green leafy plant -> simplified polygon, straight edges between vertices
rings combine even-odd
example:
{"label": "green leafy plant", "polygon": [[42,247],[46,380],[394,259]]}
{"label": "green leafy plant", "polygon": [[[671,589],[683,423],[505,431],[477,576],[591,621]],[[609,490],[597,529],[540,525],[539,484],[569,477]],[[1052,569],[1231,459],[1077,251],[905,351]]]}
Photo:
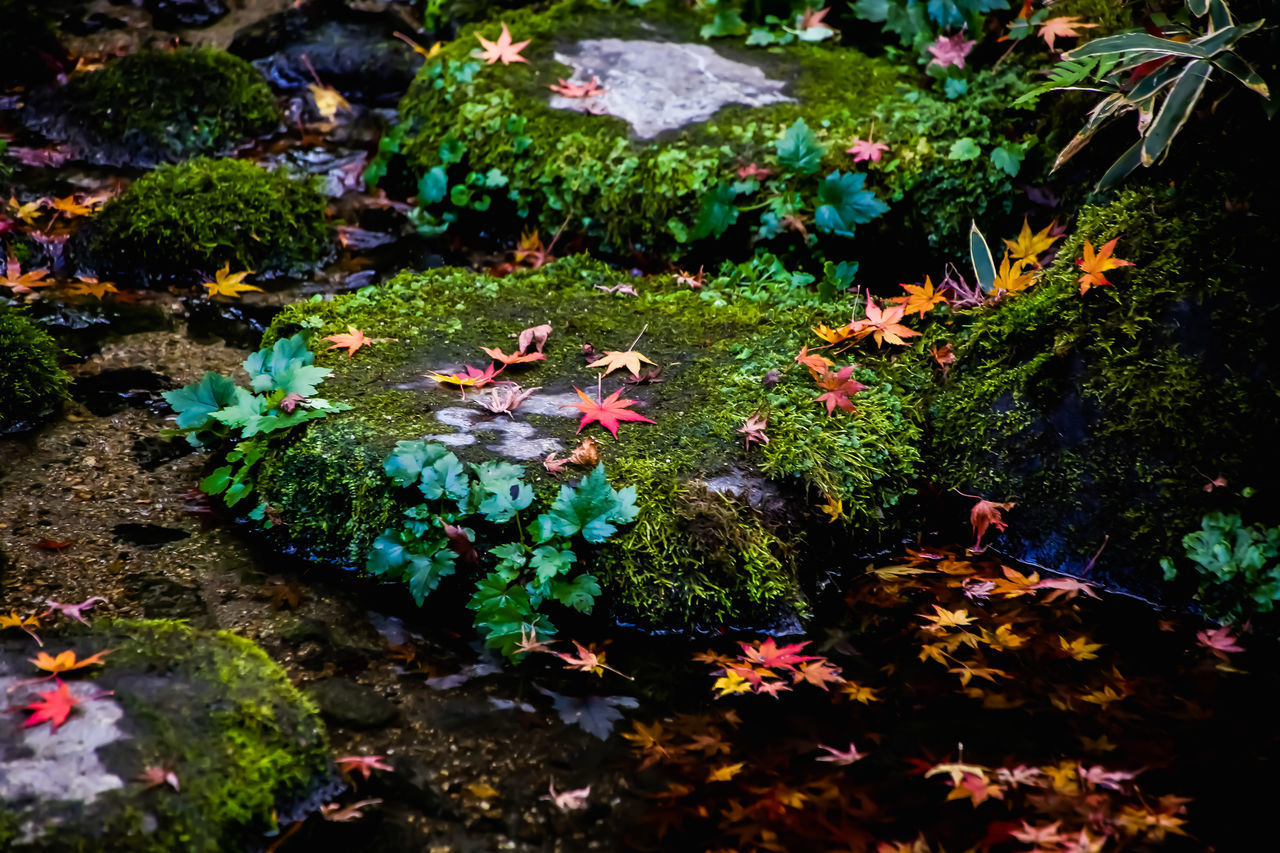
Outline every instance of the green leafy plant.
{"label": "green leafy plant", "polygon": [[[233,507],[253,491],[249,474],[267,452],[267,437],[331,413],[351,409],[349,405],[315,397],[318,385],[333,371],[313,365],[314,357],[301,333],[248,356],[243,365],[250,378],[250,388],[239,387],[231,378],[209,371],[199,381],[162,395],[176,413],[176,434],[184,435],[189,443],[198,447],[230,442],[235,444],[225,455],[225,463],[201,480],[200,489],[210,495],[221,495],[228,507]],[[249,514],[257,520],[265,519],[267,507],[261,504]]]}
{"label": "green leafy plant", "polygon": [[1056,70],[1060,82],[1052,88],[1078,89],[1085,76],[1090,74],[1105,97],[1092,108],[1084,126],[1059,154],[1053,168],[1059,168],[1093,139],[1099,129],[1118,117],[1134,110],[1139,114],[1139,138],[1107,170],[1097,184],[1099,190],[1113,186],[1139,166],[1149,167],[1167,156],[1171,142],[1190,118],[1215,71],[1234,78],[1248,89],[1269,100],[1270,92],[1263,78],[1234,50],[1238,42],[1263,26],[1263,19],[1244,24],[1235,23],[1225,0],[1186,0],[1186,8],[1194,18],[1206,18],[1202,30],[1172,22],[1159,36],[1143,32],[1131,32],[1095,39],[1063,55],[1065,65]]}
{"label": "green leafy plant", "polygon": [[920,50],[935,39],[940,28],[956,30],[967,27],[971,32],[983,32],[983,13],[1008,9],[1008,0],[857,0],[852,6],[853,13],[862,20],[883,24],[883,30],[897,35],[902,46]]}
{"label": "green leafy plant", "polygon": [[[1203,517],[1200,530],[1187,534],[1182,541],[1187,557],[1194,565],[1194,571],[1200,577],[1196,595],[1209,615],[1235,621],[1256,612],[1271,612],[1280,598],[1280,527],[1266,528],[1258,524],[1246,525],[1239,515],[1214,512]],[[1172,559],[1164,558],[1161,562],[1165,580],[1173,580],[1180,572]]]}
{"label": "green leafy plant", "polygon": [[[424,500],[404,511],[401,527],[388,529],[372,543],[365,566],[371,574],[404,581],[419,606],[443,579],[458,572],[458,561],[478,567],[493,563],[483,575],[477,567],[475,591],[466,606],[475,612],[474,622],[489,646],[513,657],[523,635],[553,636],[557,629],[539,609],[548,600],[587,614],[601,592],[597,579],[587,571],[577,571],[578,554],[572,549],[575,538],[591,545],[603,543],[638,514],[635,488],[612,489],[600,464],[575,487],[563,485],[549,507],[525,525],[521,516],[536,500],[532,488],[523,481],[524,468],[507,462],[464,463],[441,444],[418,441],[399,441],[383,469],[396,485],[416,489]],[[520,540],[494,545],[483,556],[476,548],[477,532],[464,523],[485,523],[495,532],[514,525]]]}

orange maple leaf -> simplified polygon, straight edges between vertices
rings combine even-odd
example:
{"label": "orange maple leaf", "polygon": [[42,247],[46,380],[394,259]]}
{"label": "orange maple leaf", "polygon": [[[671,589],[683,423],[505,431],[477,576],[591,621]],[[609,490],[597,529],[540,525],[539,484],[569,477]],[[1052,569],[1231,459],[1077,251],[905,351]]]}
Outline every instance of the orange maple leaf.
{"label": "orange maple leaf", "polygon": [[1040,24],[1039,37],[1043,38],[1050,50],[1055,50],[1055,38],[1060,37],[1078,37],[1081,33],[1077,30],[1098,27],[1098,23],[1084,23],[1080,22],[1079,16],[1060,16],[1046,20]]}
{"label": "orange maple leaf", "polygon": [[541,360],[545,360],[545,356],[542,352],[505,354],[500,347],[489,348],[483,346],[479,348],[495,360],[505,365],[519,364]]}
{"label": "orange maple leaf", "polygon": [[851,322],[850,328],[857,334],[862,335],[870,334],[875,340],[878,348],[884,341],[898,345],[907,345],[906,337],[920,336],[920,333],[898,323],[905,314],[905,305],[895,305],[883,308],[876,304],[868,295],[865,308],[865,318]]}
{"label": "orange maple leaf", "polygon": [[1091,243],[1086,239],[1082,258],[1075,262],[1085,272],[1077,279],[1081,286],[1080,291],[1082,295],[1093,287],[1113,284],[1103,276],[1103,272],[1125,266],[1133,266],[1133,262],[1112,257],[1113,252],[1120,237],[1116,237],[1102,246],[1096,253]]}
{"label": "orange maple leaf", "polygon": [[825,403],[829,417],[833,414],[836,408],[849,412],[856,411],[849,397],[868,387],[851,378],[856,365],[849,365],[835,372],[825,371],[815,378],[818,385],[824,392],[814,399]]}
{"label": "orange maple leaf", "polygon": [[387,340],[366,337],[363,331],[351,325],[347,325],[348,333],[341,333],[325,337],[321,340],[334,342],[327,350],[346,348],[348,358],[352,357],[356,351],[377,341]]}
{"label": "orange maple leaf", "polygon": [[916,285],[903,283],[899,284],[908,292],[909,296],[905,304],[904,314],[918,313],[921,318],[937,304],[947,304],[947,299],[944,293],[936,291],[930,277],[927,274],[924,285]]}
{"label": "orange maple leaf", "polygon": [[68,650],[58,654],[56,657],[46,652],[40,651],[35,658],[28,660],[38,668],[55,675],[94,665],[104,665],[103,657],[111,651],[102,651],[83,659],[78,660],[75,651]]}
{"label": "orange maple leaf", "polygon": [[506,65],[515,62],[527,63],[526,59],[520,55],[520,51],[529,44],[530,40],[514,43],[507,26],[504,21],[501,25],[501,32],[496,42],[486,39],[478,33],[474,34],[485,50],[476,55],[491,65],[499,61]]}
{"label": "orange maple leaf", "polygon": [[478,370],[468,365],[464,366],[465,372],[458,372],[450,374],[439,372],[433,372],[421,375],[434,379],[441,384],[450,384],[457,385],[462,392],[463,399],[465,399],[465,392],[468,387],[478,389],[490,384],[494,381],[494,377],[502,370],[495,371],[493,362],[483,371]]}
{"label": "orange maple leaf", "polygon": [[975,534],[975,544],[969,550],[980,553],[984,549],[981,543],[982,538],[989,527],[995,526],[998,531],[1004,531],[1007,527],[1007,523],[1003,521],[1001,511],[1013,509],[1015,502],[994,502],[980,499],[971,509],[970,518]]}

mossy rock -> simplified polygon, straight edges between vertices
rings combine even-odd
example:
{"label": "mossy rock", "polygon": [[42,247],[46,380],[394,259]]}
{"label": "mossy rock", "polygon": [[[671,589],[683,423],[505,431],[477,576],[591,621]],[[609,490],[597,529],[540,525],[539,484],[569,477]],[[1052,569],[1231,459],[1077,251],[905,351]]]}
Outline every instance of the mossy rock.
{"label": "mossy rock", "polygon": [[[266,832],[315,808],[336,783],[325,733],[314,706],[293,688],[284,672],[256,645],[229,632],[204,633],[173,621],[100,621],[90,628],[43,633],[45,652],[75,651],[80,658],[110,650],[101,669],[91,667],[64,676],[71,695],[80,700],[56,731],[46,722],[26,728],[20,713],[0,714],[0,846],[3,850],[137,852],[252,850]],[[8,631],[0,642],[0,679],[8,704],[19,707],[39,700],[38,693],[57,689],[53,681],[15,687],[39,673],[27,660],[39,651],[33,639]],[[174,771],[179,789],[164,785],[148,789],[135,779],[150,766]]]}
{"label": "mossy rock", "polygon": [[[322,337],[357,327],[372,337],[392,338],[354,356],[320,352],[316,363],[335,370],[321,390],[325,398],[354,408],[312,423],[271,447],[254,475],[260,498],[279,514],[290,543],[318,557],[363,567],[373,538],[402,522],[401,511],[414,502],[383,473],[384,461],[399,440],[440,441],[466,462],[500,459],[524,463],[539,506],[547,506],[570,473],[554,476],[540,463],[551,451],[565,456],[579,440],[575,386],[596,395],[598,370],[588,369],[584,351],[624,350],[643,331],[637,349],[661,366],[660,382],[626,385],[625,397],[641,401],[637,410],[657,423],[623,423],[616,439],[594,424],[583,431],[597,439],[606,473],[615,487],[636,486],[640,517],[585,560],[605,587],[605,607],[630,620],[666,626],[748,619],[757,624],[801,603],[804,580],[812,577],[805,540],[825,571],[831,564],[823,545],[839,530],[867,549],[896,536],[900,501],[911,492],[919,432],[911,389],[920,381],[911,368],[886,357],[869,360],[855,376],[869,388],[856,396],[857,412],[828,415],[808,374],[794,359],[813,324],[848,318],[848,303],[820,309],[736,295],[725,280],[710,281],[700,292],[675,284],[671,277],[620,281],[617,270],[580,256],[500,279],[455,269],[403,274],[385,285],[325,302],[304,302],[284,308],[266,339],[310,329],[314,350]],[[544,361],[510,368],[503,376],[539,390],[513,417],[489,415],[475,400],[422,375],[432,370],[489,363],[479,346],[515,347],[514,334],[545,322],[554,326]],[[769,444],[746,447],[739,429],[753,413],[767,416]],[[814,507],[827,497],[843,502],[845,525],[834,525]],[[625,371],[604,379],[604,395],[624,387]],[[639,296],[606,293],[602,288],[633,283]]]}
{"label": "mossy rock", "polygon": [[[1127,189],[1109,203],[1085,207],[1043,279],[1030,290],[984,310],[961,330],[936,331],[935,343],[952,337],[957,358],[946,385],[930,404],[927,456],[930,475],[944,485],[993,500],[1017,502],[1000,546],[1037,564],[1080,571],[1106,541],[1093,576],[1109,577],[1133,589],[1152,592],[1160,556],[1182,554],[1181,536],[1197,528],[1205,512],[1247,507],[1246,515],[1274,522],[1277,506],[1274,485],[1280,466],[1268,432],[1279,416],[1276,363],[1270,341],[1280,306],[1268,269],[1273,217],[1229,213],[1219,198],[1186,188]],[[1080,293],[1078,260],[1086,239],[1096,248],[1118,236],[1115,256],[1136,264],[1106,273],[1113,284]],[[1230,486],[1212,489],[1209,481],[1223,475]],[[1247,503],[1240,491],[1250,485],[1258,491]]]}
{"label": "mossy rock", "polygon": [[139,179],[122,195],[110,201],[73,239],[70,250],[77,263],[95,271],[100,278],[129,283],[140,281],[153,286],[171,283],[188,284],[209,278],[226,263],[235,271],[250,269],[262,276],[307,273],[330,254],[325,202],[315,178],[295,178],[282,171],[269,171],[247,161],[200,159],[164,166]]}
{"label": "mossy rock", "polygon": [[43,329],[29,320],[21,310],[0,303],[0,390],[0,434],[30,427],[54,411],[66,397],[70,379],[58,362],[63,351]]}
{"label": "mossy rock", "polygon": [[[883,201],[900,208],[899,251],[908,242],[958,245],[971,217],[992,209],[1008,210],[1013,191],[1010,175],[1037,141],[1008,116],[1007,104],[1024,86],[1017,73],[985,74],[971,84],[973,94],[953,100],[921,90],[930,79],[844,46],[800,42],[770,49],[748,48],[744,38],[703,41],[696,18],[681,3],[656,0],[642,8],[584,0],[563,0],[544,10],[523,7],[500,15],[517,41],[530,40],[521,63],[487,65],[473,57],[479,35],[494,41],[500,32],[498,20],[467,26],[421,69],[400,106],[402,121],[382,142],[382,162],[394,181],[402,162],[417,187],[419,229],[429,233],[483,211],[482,227],[491,233],[504,215],[551,233],[563,226],[618,254],[635,249],[683,253],[703,238],[730,235],[714,243],[721,259],[727,247],[800,245],[804,233],[819,236],[819,247],[849,255],[847,236],[877,229],[876,208]],[[781,162],[777,143],[801,119],[822,147],[821,156],[794,167]],[[554,95],[548,88],[562,78],[585,82],[598,75],[606,94],[581,100]],[[845,150],[855,138],[873,137],[891,146],[880,162],[855,165]],[[880,201],[858,196],[859,212],[835,220],[820,207],[839,207],[863,180]],[[769,189],[738,171],[750,164],[788,175],[787,186]],[[852,251],[887,251],[883,240],[855,240]]]}
{"label": "mossy rock", "polygon": [[29,127],[75,147],[80,157],[94,163],[148,167],[198,156],[225,153],[242,141],[272,131],[282,118],[274,97],[260,73],[244,60],[217,49],[182,49],[171,53],[142,52],[123,57],[101,70],[73,78],[64,88],[34,99],[23,115]]}

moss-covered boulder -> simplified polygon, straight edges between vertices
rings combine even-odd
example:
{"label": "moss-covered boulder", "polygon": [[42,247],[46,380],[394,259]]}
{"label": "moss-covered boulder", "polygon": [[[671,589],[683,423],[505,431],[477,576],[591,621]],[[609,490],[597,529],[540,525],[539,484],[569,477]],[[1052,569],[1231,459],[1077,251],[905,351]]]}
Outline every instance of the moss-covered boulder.
{"label": "moss-covered boulder", "polygon": [[[916,380],[910,369],[886,357],[867,362],[853,376],[868,387],[854,398],[858,409],[829,416],[807,371],[794,360],[816,322],[847,321],[848,303],[821,309],[769,299],[767,285],[740,272],[693,290],[668,277],[626,280],[605,264],[579,257],[500,279],[454,269],[402,274],[387,285],[332,300],[289,305],[275,320],[267,339],[309,330],[315,350],[320,338],[356,327],[371,337],[392,338],[348,357],[322,352],[315,363],[334,369],[320,393],[329,401],[353,406],[270,444],[253,477],[260,496],[293,544],[321,557],[363,567],[376,536],[405,524],[401,512],[415,501],[384,474],[384,463],[399,440],[441,442],[464,461],[500,460],[526,465],[525,479],[545,509],[565,481],[583,476],[590,466],[553,474],[542,463],[549,454],[566,457],[584,435],[593,437],[612,486],[636,488],[639,517],[601,547],[577,554],[605,587],[604,608],[646,624],[730,620],[762,621],[800,602],[808,568],[831,568],[832,554],[821,546],[837,531],[855,533],[865,548],[895,534],[899,500],[911,490],[919,431],[910,390]],[[542,361],[509,367],[497,378],[539,390],[511,414],[494,414],[482,407],[489,390],[465,394],[424,374],[490,364],[481,346],[514,351],[516,333],[544,323],[553,327]],[[639,336],[636,348],[657,365],[633,384],[626,369],[604,378],[601,393],[639,401],[633,410],[657,423],[621,423],[616,438],[594,423],[579,432],[578,388],[595,400],[600,370],[586,365],[606,350],[623,351]],[[766,418],[767,442],[748,445],[740,428],[753,414]],[[837,526],[814,505],[838,503]],[[492,559],[472,569],[460,561],[459,574],[483,575]],[[617,290],[633,285],[638,296]]]}
{"label": "moss-covered boulder", "polygon": [[[1015,176],[1035,141],[1005,109],[1022,84],[1017,73],[983,75],[971,83],[972,94],[947,98],[930,79],[832,42],[791,44],[767,49],[748,47],[744,37],[706,41],[685,3],[659,0],[640,7],[583,0],[564,0],[547,9],[525,8],[500,13],[527,62],[488,64],[474,55],[481,37],[495,42],[502,32],[498,19],[461,28],[457,38],[423,66],[401,104],[402,123],[382,142],[383,160],[393,181],[403,161],[417,187],[419,229],[435,232],[480,210],[487,231],[505,216],[524,217],[548,234],[567,224],[569,233],[587,233],[618,253],[634,248],[668,251],[707,237],[731,236],[715,243],[716,251],[758,243],[785,245],[816,238],[848,250],[845,239],[883,216],[886,203],[901,210],[896,249],[917,242],[957,244],[970,218],[991,207],[1007,209]],[[858,138],[888,143],[875,160],[858,164],[846,149]],[[581,87],[596,79],[604,93],[582,97],[551,90],[562,79]],[[875,249],[877,240],[861,240],[854,251]]]}
{"label": "moss-covered boulder", "polygon": [[[1269,342],[1280,308],[1269,267],[1271,217],[1228,211],[1220,198],[1187,189],[1126,190],[1110,203],[1085,207],[1044,278],[1030,290],[982,311],[960,331],[948,330],[936,340],[953,339],[957,358],[947,384],[929,406],[928,468],[937,481],[992,500],[1017,502],[1001,545],[1034,563],[1079,571],[1106,542],[1094,574],[1112,577],[1133,588],[1150,590],[1161,556],[1182,554],[1181,538],[1209,511],[1243,509],[1248,517],[1275,522],[1278,460],[1269,431],[1280,415],[1275,351]],[[1078,264],[1086,239],[1095,249],[1118,237],[1115,256],[1135,264],[1105,273],[1113,284],[1080,292]],[[1248,502],[1241,495],[1246,486],[1257,491]]]}
{"label": "moss-covered boulder", "polygon": [[252,269],[262,276],[303,273],[313,268],[330,254],[325,201],[315,178],[295,178],[282,171],[269,171],[247,161],[200,159],[162,167],[136,181],[124,194],[110,201],[73,239],[70,250],[78,265],[94,270],[100,278],[157,285],[173,282],[184,284],[206,279],[226,263],[236,270]]}
{"label": "moss-covered boulder", "polygon": [[[0,693],[13,712],[0,715],[0,849],[18,851],[218,851],[254,849],[267,831],[314,808],[334,780],[325,733],[313,705],[293,688],[284,672],[252,643],[229,632],[203,633],[177,622],[115,622],[62,632],[44,632],[45,652],[73,651],[81,659],[105,651],[104,664],[63,675],[63,683],[74,704],[63,723],[33,722],[26,706],[53,698],[41,695],[61,689],[56,681],[29,682],[41,674],[29,661],[40,650],[32,638],[11,630],[0,641]],[[161,768],[156,788],[138,779],[150,768]],[[164,782],[165,772],[174,773],[176,786]]]}
{"label": "moss-covered boulder", "polygon": [[218,49],[183,49],[171,53],[143,52],[123,57],[104,68],[72,79],[65,87],[34,99],[23,115],[28,126],[58,140],[71,144],[82,158],[94,163],[148,167],[202,155],[225,153],[239,142],[274,130],[281,117],[275,98],[260,73],[244,60]]}
{"label": "moss-covered boulder", "polygon": [[63,351],[44,330],[26,318],[21,310],[0,303],[0,430],[0,434],[29,427],[48,415],[66,398],[70,379],[58,363]]}

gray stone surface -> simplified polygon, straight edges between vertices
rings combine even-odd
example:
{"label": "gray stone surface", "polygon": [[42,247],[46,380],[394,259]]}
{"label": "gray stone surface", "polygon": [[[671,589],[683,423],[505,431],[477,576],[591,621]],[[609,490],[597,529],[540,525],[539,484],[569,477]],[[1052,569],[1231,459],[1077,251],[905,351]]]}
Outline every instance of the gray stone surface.
{"label": "gray stone surface", "polygon": [[578,41],[571,53],[556,53],[556,60],[575,69],[571,82],[584,84],[596,76],[606,92],[590,98],[569,98],[552,94],[549,104],[555,108],[615,116],[629,122],[636,137],[646,139],[689,124],[709,119],[721,108],[731,103],[759,106],[795,100],[783,93],[784,81],[769,79],[761,68],[725,58],[707,45],[607,38]]}

